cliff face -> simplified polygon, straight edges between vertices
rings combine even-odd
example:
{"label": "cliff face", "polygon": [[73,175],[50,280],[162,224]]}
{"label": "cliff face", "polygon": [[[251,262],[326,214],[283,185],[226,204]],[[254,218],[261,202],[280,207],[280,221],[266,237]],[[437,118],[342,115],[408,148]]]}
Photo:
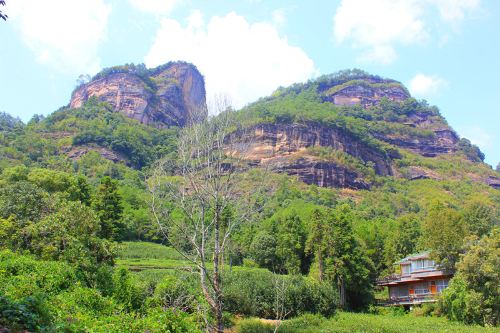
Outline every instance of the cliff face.
{"label": "cliff face", "polygon": [[145,124],[161,127],[168,126],[184,126],[190,122],[193,115],[206,108],[204,78],[193,65],[185,63],[170,63],[150,70],[143,69],[140,71],[121,67],[116,69],[112,69],[97,75],[95,79],[79,87],[73,92],[70,103],[70,107],[75,108],[79,107],[93,95],[100,100],[109,103],[115,110],[124,114]]}
{"label": "cliff face", "polygon": [[233,140],[237,142],[239,151],[253,165],[265,165],[278,172],[285,172],[290,175],[294,175],[306,183],[326,187],[340,187],[360,189],[368,188],[370,184],[364,178],[360,172],[347,163],[343,163],[339,158],[318,155],[314,148],[329,148],[333,151],[338,151],[348,154],[361,163],[372,165],[376,173],[383,176],[392,175],[392,170],[389,159],[384,155],[356,139],[352,135],[337,129],[318,125],[312,124],[262,124],[251,127],[237,133]]}
{"label": "cliff face", "polygon": [[351,106],[359,104],[366,108],[367,107],[377,105],[383,97],[393,101],[402,101],[410,97],[409,93],[402,85],[395,81],[389,80],[371,78],[367,78],[362,80],[352,80],[340,85],[330,86],[323,86],[319,88],[324,95],[324,100],[331,102],[336,105],[347,106]]}

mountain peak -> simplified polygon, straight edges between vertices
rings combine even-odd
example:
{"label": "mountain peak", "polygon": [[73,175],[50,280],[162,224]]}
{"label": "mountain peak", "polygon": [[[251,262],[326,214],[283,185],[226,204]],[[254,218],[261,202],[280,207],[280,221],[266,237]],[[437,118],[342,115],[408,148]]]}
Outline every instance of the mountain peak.
{"label": "mountain peak", "polygon": [[148,125],[153,125],[157,127],[184,126],[189,123],[192,115],[199,110],[206,110],[206,96],[204,78],[194,65],[184,62],[170,62],[152,69],[148,69],[142,64],[137,65],[131,64],[106,68],[96,75],[88,82],[77,87],[72,93],[70,107],[75,108],[81,107],[89,98],[94,97],[101,101],[109,103],[114,110]]}

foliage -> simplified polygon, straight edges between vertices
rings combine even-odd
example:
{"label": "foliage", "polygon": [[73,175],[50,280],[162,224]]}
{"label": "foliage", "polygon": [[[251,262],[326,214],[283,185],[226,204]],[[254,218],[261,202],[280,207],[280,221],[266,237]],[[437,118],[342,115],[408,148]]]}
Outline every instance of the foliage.
{"label": "foliage", "polygon": [[432,254],[440,265],[447,269],[454,269],[455,264],[458,260],[459,254],[463,251],[464,239],[466,235],[466,229],[460,215],[457,211],[438,202],[433,205],[430,210],[428,216],[424,222],[423,229],[423,236],[426,247],[433,250]]}
{"label": "foliage", "polygon": [[121,238],[120,232],[123,228],[121,218],[122,220],[122,213],[123,209],[121,205],[121,197],[118,192],[116,181],[113,181],[110,177],[106,176],[101,179],[101,183],[97,190],[95,197],[92,203],[92,206],[96,213],[99,219],[101,227],[100,226],[99,236],[106,239],[117,240]]}
{"label": "foliage", "polygon": [[104,263],[113,264],[113,249],[110,243],[98,237],[100,230],[100,224],[94,212],[88,207],[78,202],[60,202],[60,207],[52,214],[48,215],[37,223],[31,225],[26,228],[26,236],[29,240],[25,247],[33,253],[46,260],[62,260],[80,265],[87,268]]}
{"label": "foliage", "polygon": [[238,268],[231,272],[225,272],[223,280],[225,284],[224,302],[225,310],[234,313],[250,316],[257,316],[267,318],[275,318],[274,305],[276,294],[276,289],[275,280],[281,281],[283,279],[287,287],[284,300],[284,308],[288,310],[290,317],[307,312],[318,313],[328,316],[332,315],[335,311],[337,300],[337,293],[330,283],[316,281],[311,278],[307,278],[299,276],[280,276],[265,270],[260,269]]}
{"label": "foliage", "polygon": [[[323,332],[348,333],[355,332],[378,333],[416,333],[439,332],[462,333],[498,332],[498,328],[486,328],[478,326],[471,326],[450,322],[443,318],[429,317],[417,317],[409,315],[395,316],[388,314],[379,315],[360,313],[339,312],[336,316],[328,319],[320,316],[307,314],[285,321],[279,328],[277,332],[292,333],[308,333]],[[267,323],[257,319],[250,318],[241,320],[236,324],[235,331],[242,333],[261,333],[274,332],[275,326],[271,323]]]}
{"label": "foliage", "polygon": [[282,263],[282,266],[288,274],[298,274],[302,271],[301,267],[304,257],[305,231],[299,217],[295,215],[290,215],[281,220],[278,221],[277,233],[276,252],[277,259]]}
{"label": "foliage", "polygon": [[466,157],[472,161],[477,162],[483,162],[485,157],[485,156],[477,146],[472,144],[469,140],[465,138],[461,138],[458,144],[459,149],[464,153]]}
{"label": "foliage", "polygon": [[457,273],[444,293],[443,305],[446,315],[451,319],[457,320],[469,324],[476,324],[496,326],[500,320],[500,274],[498,269],[500,266],[500,231],[497,227],[488,235],[483,236],[478,242],[469,245],[465,254],[461,258],[457,265]]}
{"label": "foliage", "polygon": [[419,241],[421,234],[421,227],[417,215],[413,213],[414,214],[403,215],[398,220],[397,228],[388,240],[385,250],[386,261],[388,266],[392,265],[395,262],[409,255],[417,252],[418,241]]}

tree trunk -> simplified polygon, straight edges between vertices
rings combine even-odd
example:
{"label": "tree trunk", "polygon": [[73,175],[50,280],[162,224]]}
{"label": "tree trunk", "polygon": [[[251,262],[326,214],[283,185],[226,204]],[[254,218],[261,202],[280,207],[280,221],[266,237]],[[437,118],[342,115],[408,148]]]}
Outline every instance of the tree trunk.
{"label": "tree trunk", "polygon": [[319,280],[322,281],[324,280],[324,267],[323,256],[320,250],[318,253],[318,257],[319,275]]}
{"label": "tree trunk", "polygon": [[214,237],[214,267],[214,272],[213,281],[215,296],[215,303],[216,330],[217,333],[223,333],[223,327],[222,304],[222,292],[221,288],[220,267],[220,211],[219,213],[220,208],[218,204],[216,204],[215,214]]}
{"label": "tree trunk", "polygon": [[342,278],[340,277],[338,278],[339,294],[339,304],[340,308],[345,309],[346,303],[345,284]]}

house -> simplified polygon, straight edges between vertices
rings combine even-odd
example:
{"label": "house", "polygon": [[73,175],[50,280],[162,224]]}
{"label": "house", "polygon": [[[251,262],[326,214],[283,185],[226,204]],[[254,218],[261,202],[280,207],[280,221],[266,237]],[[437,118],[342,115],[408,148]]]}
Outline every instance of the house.
{"label": "house", "polygon": [[449,281],[452,277],[451,272],[440,269],[430,257],[428,252],[424,252],[411,255],[394,264],[400,266],[400,273],[377,280],[377,286],[387,286],[389,294],[389,301],[386,305],[400,305],[407,306],[420,304],[428,302],[435,302],[438,296],[448,285]]}

